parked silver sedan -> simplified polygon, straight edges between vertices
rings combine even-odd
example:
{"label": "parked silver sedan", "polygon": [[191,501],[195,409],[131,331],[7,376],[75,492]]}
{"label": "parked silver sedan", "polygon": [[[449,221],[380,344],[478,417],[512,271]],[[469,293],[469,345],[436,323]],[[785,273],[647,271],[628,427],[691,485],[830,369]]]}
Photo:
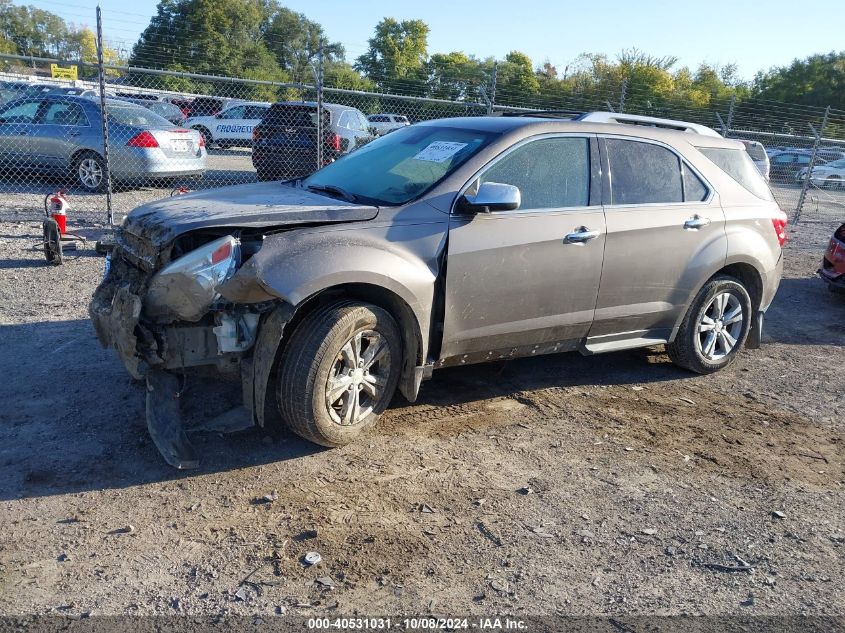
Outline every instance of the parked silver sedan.
{"label": "parked silver sedan", "polygon": [[[102,115],[99,101],[91,98],[62,95],[39,95],[15,100],[0,109],[0,170],[15,177],[33,172],[64,176],[68,174],[81,189],[94,192],[103,190],[105,183],[105,162],[103,156]],[[205,170],[207,157],[203,140],[198,132],[178,127],[144,107],[110,98],[107,102],[111,174],[114,182],[140,184],[151,179],[171,179],[185,177],[201,177]]]}

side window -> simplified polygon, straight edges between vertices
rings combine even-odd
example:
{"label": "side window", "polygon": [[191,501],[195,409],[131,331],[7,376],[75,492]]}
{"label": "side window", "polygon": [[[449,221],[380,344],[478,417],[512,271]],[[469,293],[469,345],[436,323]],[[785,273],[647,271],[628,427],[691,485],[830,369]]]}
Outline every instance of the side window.
{"label": "side window", "polygon": [[342,112],[338,121],[338,127],[347,128],[351,128],[352,124],[351,111],[346,110]]}
{"label": "side window", "polygon": [[806,155],[798,155],[797,157],[796,155],[796,160],[797,164],[802,165],[809,165],[811,158],[810,156]]}
{"label": "side window", "polygon": [[780,154],[771,159],[771,163],[776,164],[788,164],[792,162],[792,155],[784,154]]}
{"label": "side window", "polygon": [[701,179],[690,169],[684,164],[683,171],[684,193],[684,200],[687,202],[698,202],[702,201],[707,197],[708,189]]}
{"label": "side window", "polygon": [[25,124],[33,122],[38,111],[40,101],[29,101],[0,112],[0,121],[7,123],[12,123]]}
{"label": "side window", "polygon": [[42,117],[41,123],[46,124],[69,126],[81,126],[88,125],[87,119],[84,114],[81,107],[75,103],[67,103],[55,102],[49,104]]}
{"label": "side window", "polygon": [[220,114],[219,119],[243,119],[245,111],[246,106],[236,106],[238,107],[231,108]]}
{"label": "side window", "polygon": [[514,185],[520,189],[522,200],[520,209],[525,210],[587,206],[589,202],[590,180],[589,140],[585,138],[567,137],[542,139],[529,142],[519,147],[491,166],[480,178],[480,182],[494,182]]}
{"label": "side window", "polygon": [[610,169],[611,187],[611,204],[617,205],[634,204],[653,204],[683,202],[683,194],[680,163],[678,157],[666,148],[650,143],[616,139],[607,139],[606,144]]}
{"label": "side window", "polygon": [[248,106],[246,110],[244,118],[249,119],[261,119],[264,115],[267,110],[267,107],[257,106]]}

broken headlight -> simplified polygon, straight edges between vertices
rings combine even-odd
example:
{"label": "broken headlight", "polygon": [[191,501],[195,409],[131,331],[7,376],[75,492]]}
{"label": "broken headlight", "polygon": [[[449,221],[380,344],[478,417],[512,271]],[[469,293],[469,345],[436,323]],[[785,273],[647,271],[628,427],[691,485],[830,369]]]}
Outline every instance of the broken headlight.
{"label": "broken headlight", "polygon": [[235,273],[240,263],[240,241],[231,235],[213,241],[174,260],[155,275],[150,283],[144,305],[146,315],[156,321],[173,320],[197,321],[208,311],[219,296],[218,287]]}

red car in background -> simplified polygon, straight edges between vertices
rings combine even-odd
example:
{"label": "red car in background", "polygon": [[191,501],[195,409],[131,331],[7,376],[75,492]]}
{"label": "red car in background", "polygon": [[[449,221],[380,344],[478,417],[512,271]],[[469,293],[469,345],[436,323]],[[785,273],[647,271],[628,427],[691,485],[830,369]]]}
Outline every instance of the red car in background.
{"label": "red car in background", "polygon": [[832,237],[825,253],[823,257],[822,266],[818,271],[819,276],[827,283],[829,289],[834,292],[845,294],[845,224],[843,224],[836,231]]}

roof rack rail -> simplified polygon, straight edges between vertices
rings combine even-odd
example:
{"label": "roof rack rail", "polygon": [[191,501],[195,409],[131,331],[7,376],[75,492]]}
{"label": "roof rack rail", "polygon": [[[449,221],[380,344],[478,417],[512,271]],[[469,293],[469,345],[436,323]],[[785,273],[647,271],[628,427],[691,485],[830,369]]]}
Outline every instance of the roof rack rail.
{"label": "roof rack rail", "polygon": [[638,115],[610,112],[592,112],[584,114],[577,119],[581,121],[612,123],[643,126],[699,134],[709,136],[722,137],[717,131],[709,127],[694,123],[662,118]]}
{"label": "roof rack rail", "polygon": [[550,118],[558,118],[562,119],[573,120],[584,115],[585,112],[577,110],[568,110],[563,109],[559,110],[554,110],[516,111],[504,111],[499,113],[500,116],[513,117],[527,117]]}

